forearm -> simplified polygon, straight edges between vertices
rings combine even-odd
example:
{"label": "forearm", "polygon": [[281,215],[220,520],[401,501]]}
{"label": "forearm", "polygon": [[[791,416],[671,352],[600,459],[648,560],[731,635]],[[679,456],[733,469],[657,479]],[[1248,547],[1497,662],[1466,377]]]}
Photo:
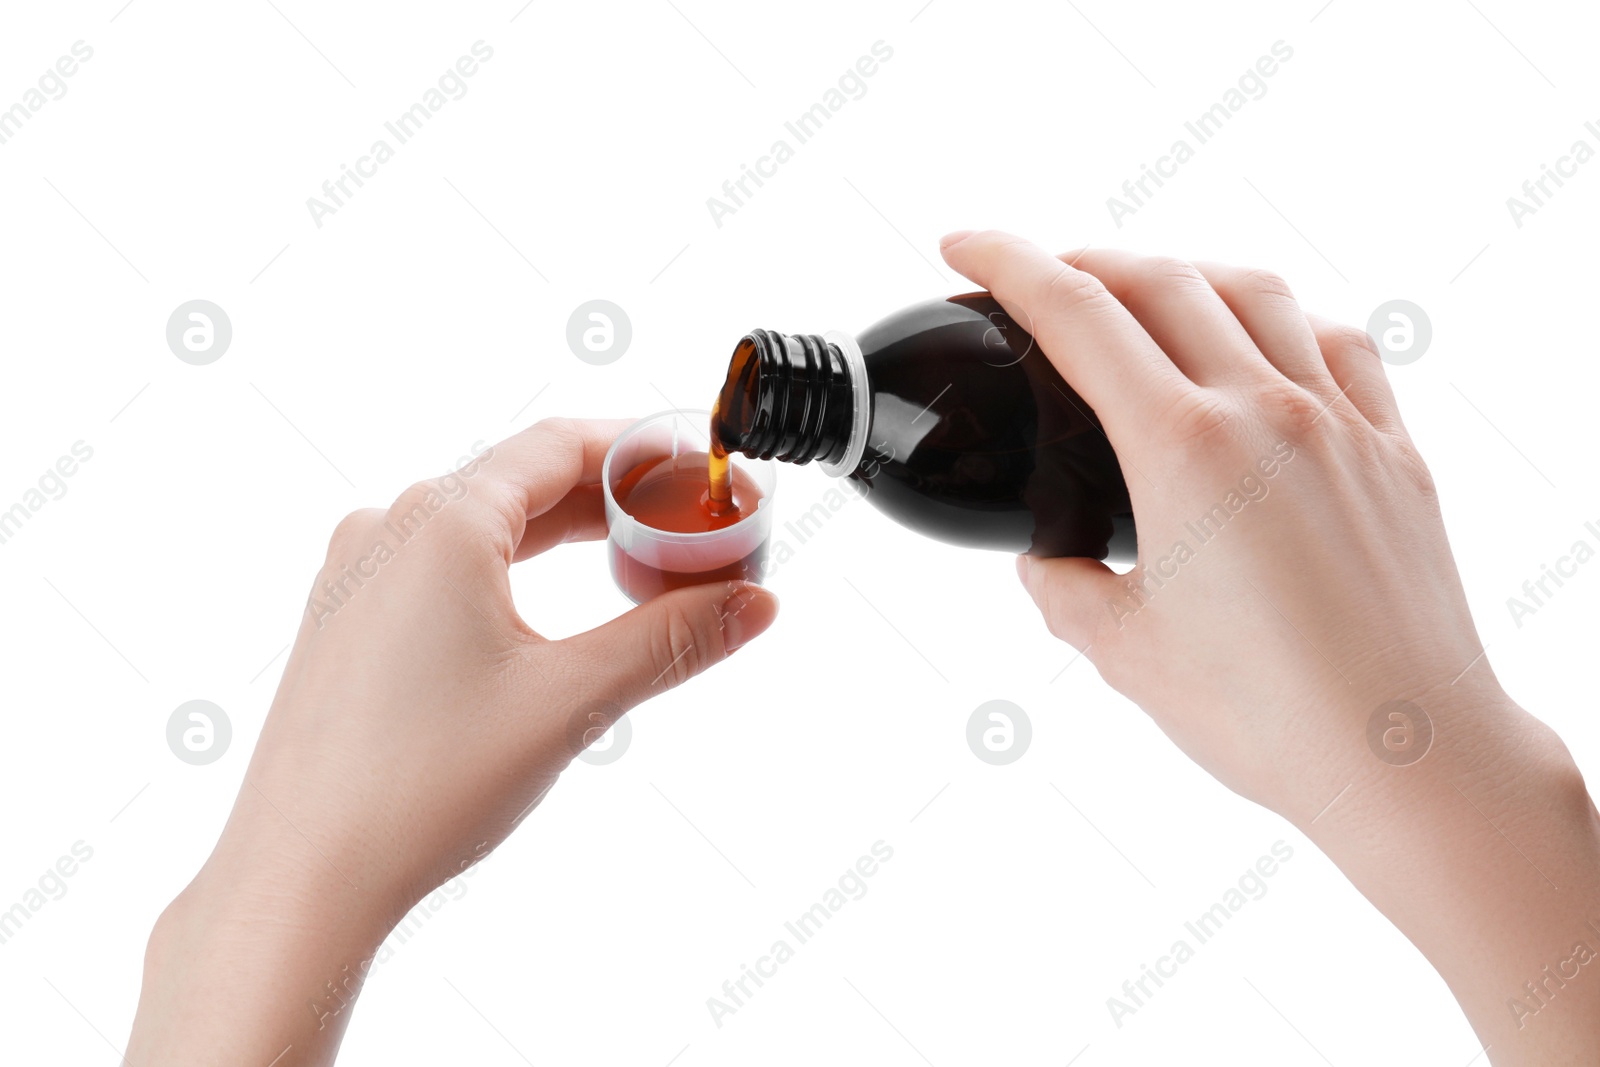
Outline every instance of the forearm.
{"label": "forearm", "polygon": [[1592,1063],[1600,1044],[1600,819],[1571,757],[1555,735],[1509,701],[1433,701],[1434,749],[1412,766],[1393,766],[1376,759],[1352,775],[1348,792],[1302,827],[1362,892],[1425,954],[1451,988],[1496,1067]]}

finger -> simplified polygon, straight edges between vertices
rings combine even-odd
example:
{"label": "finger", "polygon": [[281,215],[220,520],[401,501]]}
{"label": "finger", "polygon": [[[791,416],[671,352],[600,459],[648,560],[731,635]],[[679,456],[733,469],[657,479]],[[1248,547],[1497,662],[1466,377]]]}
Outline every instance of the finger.
{"label": "finger", "polygon": [[561,544],[602,539],[607,535],[603,488],[598,484],[577,486],[557,503],[528,521],[513,557],[513,562],[519,562]]}
{"label": "finger", "polygon": [[746,582],[728,582],[695,586],[666,593],[597,628],[558,642],[560,648],[582,661],[585,675],[600,675],[598,696],[627,708],[678,685],[720,661],[766,630],[776,618],[778,603],[772,592]]}
{"label": "finger", "polygon": [[1107,606],[1117,594],[1117,574],[1101,562],[1081,557],[1046,559],[1018,556],[1018,573],[1026,589],[1035,602],[1051,634],[1082,651],[1087,651],[1100,627],[1108,617]]}
{"label": "finger", "polygon": [[1337,387],[1374,428],[1387,433],[1405,434],[1397,403],[1376,345],[1372,338],[1360,329],[1315,315],[1307,315],[1308,325],[1312,330],[1328,371]]}
{"label": "finger", "polygon": [[1178,259],[1142,256],[1121,250],[1092,249],[1061,256],[1065,262],[1098,278],[1186,376],[1201,386],[1224,386],[1237,381],[1262,381],[1265,375],[1277,375],[1234,313],[1195,266]]}
{"label": "finger", "polygon": [[[409,486],[389,508],[384,525],[403,545],[420,538],[455,568],[457,592],[504,622],[515,617],[507,566],[516,559],[530,520],[541,517],[578,486],[598,483],[607,448],[627,422],[547,419],[482,452],[456,472]],[[578,515],[570,513],[552,518],[546,533],[536,533],[523,557],[550,544],[550,538],[572,534]],[[528,628],[518,619],[512,625]]]}
{"label": "finger", "polygon": [[990,291],[1014,318],[1034,335],[1048,359],[1099,415],[1116,447],[1138,450],[1138,431],[1159,420],[1195,388],[1129,313],[1094,276],[1069,266],[1027,241],[995,230],[951,235],[942,245],[942,254],[953,268]]}
{"label": "finger", "polygon": [[1260,353],[1283,375],[1325,401],[1332,400],[1338,390],[1328,372],[1304,313],[1284,279],[1271,272],[1211,262],[1197,262],[1196,266],[1254,342]]}
{"label": "finger", "polygon": [[586,420],[546,419],[490,448],[459,474],[482,506],[473,517],[508,561],[513,558],[528,521],[546,512],[577,486],[597,483],[609,445],[629,423],[622,420]]}

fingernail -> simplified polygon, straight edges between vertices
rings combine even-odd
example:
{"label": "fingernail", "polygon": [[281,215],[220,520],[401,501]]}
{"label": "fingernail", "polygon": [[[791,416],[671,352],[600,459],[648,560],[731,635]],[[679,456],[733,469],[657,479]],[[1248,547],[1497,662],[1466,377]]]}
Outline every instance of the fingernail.
{"label": "fingernail", "polygon": [[964,229],[951,232],[942,237],[940,243],[941,250],[946,249],[971,235],[977,231],[970,229]]}
{"label": "fingernail", "polygon": [[720,612],[723,630],[725,654],[730,655],[769,628],[778,613],[778,598],[768,590],[754,584],[744,584],[735,589],[723,604]]}

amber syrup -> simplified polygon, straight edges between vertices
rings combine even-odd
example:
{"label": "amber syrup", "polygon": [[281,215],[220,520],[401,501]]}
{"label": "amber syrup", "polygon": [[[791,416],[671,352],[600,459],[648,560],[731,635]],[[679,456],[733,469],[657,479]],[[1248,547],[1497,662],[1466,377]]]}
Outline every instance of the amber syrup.
{"label": "amber syrup", "polygon": [[[685,534],[708,533],[728,528],[754,514],[763,496],[751,475],[730,463],[728,455],[714,444],[711,452],[684,452],[675,456],[663,455],[641,462],[626,473],[613,491],[618,506],[637,521],[656,530]],[[743,557],[710,570],[689,571],[665,570],[635,559],[614,543],[611,548],[613,573],[624,590],[639,603],[671,590],[698,584],[732,580],[759,581],[766,559],[769,537]]]}

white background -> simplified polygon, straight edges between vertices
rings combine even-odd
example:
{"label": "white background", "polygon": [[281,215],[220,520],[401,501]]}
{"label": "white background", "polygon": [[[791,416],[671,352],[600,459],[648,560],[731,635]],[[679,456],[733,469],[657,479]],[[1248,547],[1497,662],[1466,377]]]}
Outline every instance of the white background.
{"label": "white background", "polygon": [[[1505,602],[1600,519],[1593,478],[1596,161],[1518,229],[1505,202],[1600,118],[1592,51],[1597,16],[1574,5],[1350,0],[1239,4],[817,3],[782,8],[721,2],[372,4],[96,0],[93,4],[7,6],[0,23],[0,106],[10,106],[78,39],[95,55],[0,152],[3,391],[0,511],[81,439],[95,454],[0,552],[5,658],[0,910],[12,905],[79,839],[94,855],[0,952],[0,1033],[6,1062],[113,1063],[130,1027],[148,927],[207,855],[236,791],[329,533],[338,519],[545,415],[628,416],[709,402],[734,340],[748,328],[856,330],[908,302],[968,288],[938,261],[937,238],[950,229],[997,224],[1059,249],[1093,243],[1268,266],[1288,276],[1306,307],[1360,324],[1384,300],[1412,299],[1432,316],[1433,346],[1416,364],[1390,368],[1408,422],[1440,484],[1447,522],[1490,659],[1514,696],[1557,728],[1585,767],[1600,764],[1591,668],[1600,565],[1590,566],[1517,628]],[[924,542],[853,501],[772,578],[784,608],[775,629],[720,670],[634,712],[632,746],[610,766],[575,764],[549,799],[369,980],[341,1062],[1059,1064],[1469,1064],[1480,1047],[1431,969],[1297,832],[1214,783],[1041,626],[1006,557]],[[624,609],[595,544],[519,565],[514,588],[529,623],[553,636],[582,630]],[[1105,1003],[1281,838],[1295,851],[1254,901],[1119,1030]],[[1104,203],[1281,39],[1295,52],[1254,99],[1119,231]],[[715,1027],[705,1004],[880,839],[895,858],[740,1011]],[[481,38],[495,56],[344,208],[316,228],[305,204]],[[705,205],[881,39],[894,57],[720,229]],[[187,766],[165,746],[167,716],[194,698],[216,701],[233,720],[233,747],[212,766]],[[168,314],[195,297],[227,309],[235,340],[212,366],[182,364],[164,342]],[[991,698],[1025,707],[1035,736],[1021,761],[992,768],[966,748],[967,716]],[[596,368],[567,350],[566,318],[592,297],[625,307],[635,335],[621,360]],[[828,488],[815,469],[781,471],[779,519],[793,519]]]}

